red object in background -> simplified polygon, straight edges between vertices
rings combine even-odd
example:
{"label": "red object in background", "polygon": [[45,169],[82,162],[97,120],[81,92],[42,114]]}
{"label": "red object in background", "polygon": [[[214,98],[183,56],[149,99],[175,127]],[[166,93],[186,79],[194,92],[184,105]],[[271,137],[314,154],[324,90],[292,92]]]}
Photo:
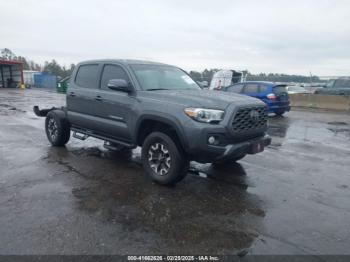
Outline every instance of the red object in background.
{"label": "red object in background", "polygon": [[20,61],[1,59],[0,57],[0,84],[4,87],[6,86],[5,83],[9,78],[13,80],[12,81],[22,84],[24,83],[23,64],[24,63]]}
{"label": "red object in background", "polygon": [[271,93],[272,94],[268,94],[267,97],[268,99],[272,101],[276,101],[276,95]]}

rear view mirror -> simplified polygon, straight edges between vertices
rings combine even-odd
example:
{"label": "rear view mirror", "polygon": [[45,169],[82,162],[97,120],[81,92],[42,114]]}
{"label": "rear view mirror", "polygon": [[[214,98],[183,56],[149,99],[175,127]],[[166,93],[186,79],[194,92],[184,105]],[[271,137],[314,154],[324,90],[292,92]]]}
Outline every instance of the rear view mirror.
{"label": "rear view mirror", "polygon": [[113,90],[119,91],[130,92],[132,91],[132,89],[130,85],[126,80],[122,79],[113,79],[109,80],[109,81],[107,85],[108,87],[109,88]]}

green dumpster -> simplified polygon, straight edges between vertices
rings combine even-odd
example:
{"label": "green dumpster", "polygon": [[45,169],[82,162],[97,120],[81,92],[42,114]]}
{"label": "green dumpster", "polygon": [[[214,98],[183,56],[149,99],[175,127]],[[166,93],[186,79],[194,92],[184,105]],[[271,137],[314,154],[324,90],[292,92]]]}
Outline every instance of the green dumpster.
{"label": "green dumpster", "polygon": [[70,77],[66,77],[64,78],[59,81],[58,80],[57,87],[57,92],[60,93],[66,93],[69,83]]}

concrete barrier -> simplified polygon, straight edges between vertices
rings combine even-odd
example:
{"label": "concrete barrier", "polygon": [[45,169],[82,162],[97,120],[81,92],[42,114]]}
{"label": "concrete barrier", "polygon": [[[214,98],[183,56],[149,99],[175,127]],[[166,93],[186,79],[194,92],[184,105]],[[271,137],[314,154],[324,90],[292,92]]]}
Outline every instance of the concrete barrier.
{"label": "concrete barrier", "polygon": [[291,103],[292,108],[293,107],[300,107],[311,108],[326,109],[337,110],[350,111],[350,96],[331,95],[311,94],[289,94]]}

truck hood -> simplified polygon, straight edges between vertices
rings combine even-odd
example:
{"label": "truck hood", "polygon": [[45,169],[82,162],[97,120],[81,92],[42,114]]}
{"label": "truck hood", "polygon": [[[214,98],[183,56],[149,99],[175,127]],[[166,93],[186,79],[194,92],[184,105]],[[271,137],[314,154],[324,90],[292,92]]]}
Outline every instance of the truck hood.
{"label": "truck hood", "polygon": [[248,105],[252,104],[257,105],[264,105],[264,103],[257,99],[248,96],[236,94],[235,93],[219,91],[203,90],[157,90],[155,91],[141,91],[142,96],[154,99],[158,99],[165,103],[174,103],[183,105],[187,107],[197,107],[204,108],[219,109],[223,110],[227,108],[231,103],[237,105]]}

